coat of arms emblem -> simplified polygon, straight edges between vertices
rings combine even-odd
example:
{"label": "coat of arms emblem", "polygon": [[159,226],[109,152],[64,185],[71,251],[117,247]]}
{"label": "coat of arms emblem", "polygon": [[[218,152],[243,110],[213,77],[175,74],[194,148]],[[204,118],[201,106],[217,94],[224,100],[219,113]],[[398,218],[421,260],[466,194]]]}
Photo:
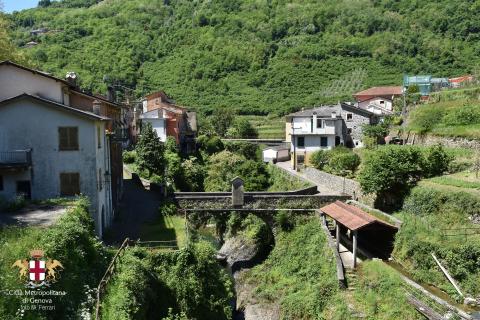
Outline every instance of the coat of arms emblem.
{"label": "coat of arms emblem", "polygon": [[57,260],[44,258],[44,252],[41,250],[32,250],[30,253],[31,260],[19,260],[15,261],[12,267],[19,267],[19,279],[26,281],[26,287],[31,288],[37,288],[43,286],[48,286],[52,283],[57,281],[59,276],[58,273],[59,272],[58,268],[63,269],[62,264]]}

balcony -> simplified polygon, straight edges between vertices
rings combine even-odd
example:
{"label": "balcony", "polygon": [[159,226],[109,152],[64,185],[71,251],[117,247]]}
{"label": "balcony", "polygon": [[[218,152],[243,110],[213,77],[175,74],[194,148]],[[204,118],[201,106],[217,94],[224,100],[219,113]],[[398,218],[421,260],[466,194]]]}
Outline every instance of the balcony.
{"label": "balcony", "polygon": [[9,169],[13,170],[18,169],[26,169],[32,165],[31,156],[31,149],[28,150],[20,150],[4,151],[0,151],[0,169]]}

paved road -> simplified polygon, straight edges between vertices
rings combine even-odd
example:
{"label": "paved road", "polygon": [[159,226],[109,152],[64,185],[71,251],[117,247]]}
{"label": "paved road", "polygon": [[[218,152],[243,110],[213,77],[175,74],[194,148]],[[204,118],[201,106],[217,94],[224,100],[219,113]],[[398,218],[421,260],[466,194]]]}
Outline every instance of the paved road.
{"label": "paved road", "polygon": [[137,183],[131,179],[131,175],[127,172],[124,172],[124,192],[120,207],[120,212],[118,217],[114,222],[111,228],[106,233],[104,240],[106,244],[120,244],[127,236],[131,239],[138,239],[140,235],[141,227],[146,223],[154,221],[158,216],[158,210],[160,203],[160,196],[154,192],[145,189],[141,184]]}
{"label": "paved road", "polygon": [[60,216],[66,212],[67,208],[62,206],[34,205],[28,205],[28,206],[16,212],[10,213],[0,213],[0,226],[5,225],[30,226],[49,226],[55,223]]}
{"label": "paved road", "polygon": [[276,165],[290,174],[305,180],[315,185],[317,185],[317,188],[320,194],[325,195],[342,195],[342,193],[336,190],[333,190],[323,185],[321,181],[316,180],[306,175],[305,173],[296,171],[291,169],[291,165],[289,160],[284,162],[277,162]]}

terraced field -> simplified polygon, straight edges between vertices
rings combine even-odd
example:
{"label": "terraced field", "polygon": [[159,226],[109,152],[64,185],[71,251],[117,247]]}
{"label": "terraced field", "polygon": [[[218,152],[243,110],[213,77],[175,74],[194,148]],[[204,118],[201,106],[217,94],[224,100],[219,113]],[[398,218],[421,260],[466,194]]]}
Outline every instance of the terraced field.
{"label": "terraced field", "polygon": [[285,139],[285,119],[282,117],[261,116],[249,115],[247,116],[240,116],[248,119],[253,126],[258,130],[258,138],[269,139]]}

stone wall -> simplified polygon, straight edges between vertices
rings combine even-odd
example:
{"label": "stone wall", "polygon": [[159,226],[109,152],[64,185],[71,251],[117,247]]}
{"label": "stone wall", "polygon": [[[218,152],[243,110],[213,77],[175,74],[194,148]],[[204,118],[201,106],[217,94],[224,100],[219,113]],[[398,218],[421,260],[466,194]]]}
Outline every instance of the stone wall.
{"label": "stone wall", "polygon": [[345,178],[338,176],[322,171],[309,167],[305,167],[304,173],[308,178],[325,187],[351,196],[357,198],[362,195],[360,185],[359,183],[351,179]]}
{"label": "stone wall", "polygon": [[429,146],[437,144],[441,144],[446,147],[458,147],[476,149],[480,149],[480,140],[470,139],[458,137],[445,137],[429,135],[423,135],[421,136],[416,136],[415,139],[414,144],[417,145]]}
{"label": "stone wall", "polygon": [[[249,196],[245,195],[245,203],[242,209],[280,209],[284,208],[293,209],[317,209],[336,200],[345,201],[351,197],[347,196],[309,195],[281,195],[259,196]],[[215,196],[210,197],[181,197],[175,199],[180,208],[187,209],[233,209],[231,201],[231,196]]]}

